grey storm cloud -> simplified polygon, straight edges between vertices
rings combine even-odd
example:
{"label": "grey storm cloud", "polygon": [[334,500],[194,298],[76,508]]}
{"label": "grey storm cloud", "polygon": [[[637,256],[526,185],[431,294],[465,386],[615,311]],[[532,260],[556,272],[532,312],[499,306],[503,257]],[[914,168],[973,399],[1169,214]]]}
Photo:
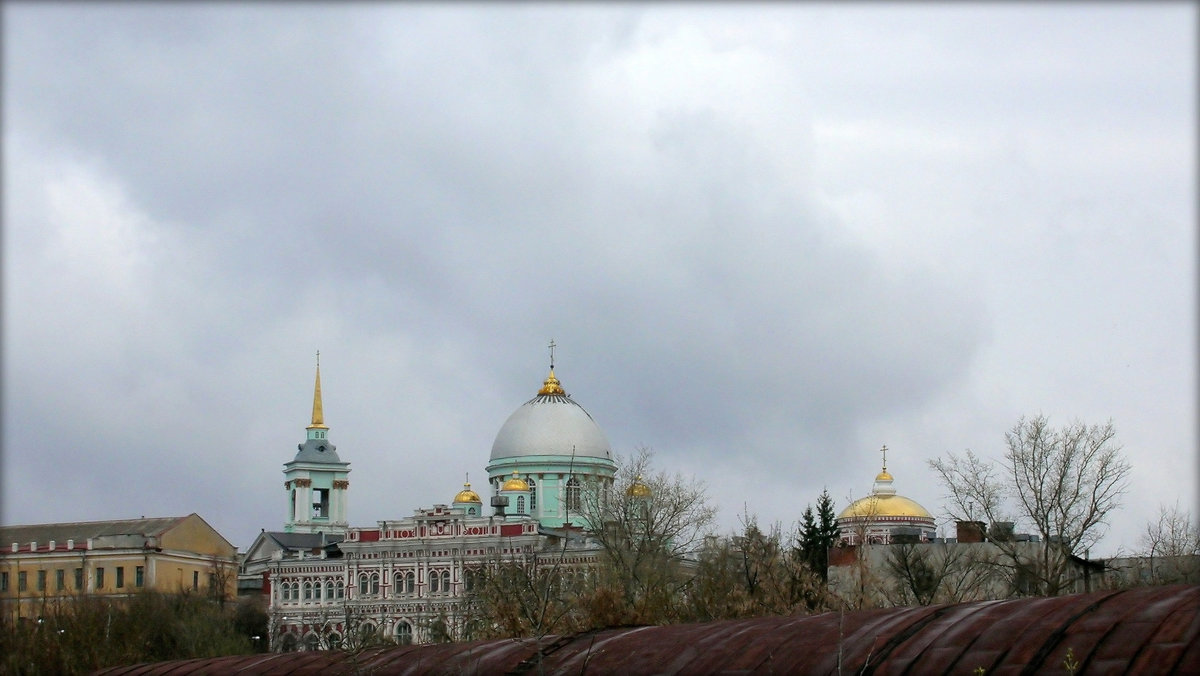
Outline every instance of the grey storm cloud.
{"label": "grey storm cloud", "polygon": [[[239,546],[282,519],[278,474],[307,422],[314,350],[321,349],[330,436],[354,469],[351,520],[363,524],[451,498],[465,472],[481,473],[495,431],[544,378],[550,337],[560,344],[558,375],[625,455],[641,444],[656,448],[660,465],[705,477],[729,526],[746,507],[787,523],[826,486],[837,499],[868,487],[882,442],[896,448],[898,487],[936,511],[939,489],[923,471],[924,459],[969,446],[992,451],[1021,413],[1115,418],[1127,447],[1157,446],[1171,463],[1189,458],[1194,440],[1192,409],[1192,390],[1171,364],[1190,352],[1188,279],[1189,147],[1188,44],[1169,12],[1018,8],[625,7],[529,5],[8,5],[5,10],[5,219],[4,520],[27,522],[199,511]],[[1144,516],[1134,510],[1120,527],[1125,546]],[[26,498],[61,489],[53,507]],[[1121,235],[1125,216],[1141,223],[1138,235]],[[1148,339],[1157,356],[1135,354]]]}

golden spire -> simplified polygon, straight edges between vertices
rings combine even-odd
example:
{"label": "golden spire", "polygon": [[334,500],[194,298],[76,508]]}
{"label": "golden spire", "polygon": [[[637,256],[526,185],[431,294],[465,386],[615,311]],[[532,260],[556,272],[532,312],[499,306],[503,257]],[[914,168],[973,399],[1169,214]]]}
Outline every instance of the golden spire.
{"label": "golden spire", "polygon": [[557,346],[552,338],[549,344],[550,356],[550,372],[541,389],[538,391],[538,395],[565,395],[565,392],[561,386],[554,373],[554,348]]}
{"label": "golden spire", "polygon": [[316,428],[323,429],[328,429],[324,423],[323,418],[323,408],[321,392],[321,388],[319,364],[319,351],[317,351],[317,360],[312,417],[312,421],[308,429],[312,429]]}

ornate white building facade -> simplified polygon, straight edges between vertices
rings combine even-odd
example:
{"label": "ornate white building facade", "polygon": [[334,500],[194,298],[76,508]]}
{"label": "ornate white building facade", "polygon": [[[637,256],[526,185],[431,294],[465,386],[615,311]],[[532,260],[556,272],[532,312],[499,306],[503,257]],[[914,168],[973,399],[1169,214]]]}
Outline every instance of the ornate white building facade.
{"label": "ornate white building facade", "polygon": [[239,585],[243,590],[262,593],[267,598],[272,650],[325,649],[351,638],[375,634],[403,643],[422,643],[460,635],[474,568],[498,562],[525,562],[553,553],[565,571],[592,564],[599,549],[585,534],[579,492],[589,486],[610,486],[616,469],[606,437],[594,419],[565,392],[554,374],[553,365],[539,392],[510,416],[496,436],[489,462],[490,511],[468,482],[449,504],[416,509],[411,516],[360,528],[346,525],[349,465],[338,457],[324,424],[318,365],[312,423],[295,459],[284,466],[288,518],[281,532],[262,532],[244,556]]}

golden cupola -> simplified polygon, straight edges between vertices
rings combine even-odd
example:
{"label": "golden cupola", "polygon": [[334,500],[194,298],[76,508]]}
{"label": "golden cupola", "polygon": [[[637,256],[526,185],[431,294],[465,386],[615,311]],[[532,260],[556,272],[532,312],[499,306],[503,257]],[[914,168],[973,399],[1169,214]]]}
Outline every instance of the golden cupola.
{"label": "golden cupola", "polygon": [[881,449],[884,458],[881,472],[876,476],[871,494],[852,503],[839,515],[839,519],[873,520],[894,518],[909,519],[932,519],[932,515],[920,504],[906,497],[898,495],[893,485],[893,476],[887,471],[886,460],[887,446]]}
{"label": "golden cupola", "polygon": [[642,481],[642,477],[638,475],[626,491],[627,496],[635,498],[648,498],[652,496],[652,490]]}
{"label": "golden cupola", "polygon": [[468,480],[463,486],[463,490],[457,493],[453,500],[453,504],[472,503],[477,503],[482,504],[482,501],[479,495],[471,489],[471,485]]}
{"label": "golden cupola", "polygon": [[517,471],[514,470],[511,477],[504,482],[501,487],[500,491],[529,491],[529,485],[525,480],[521,479]]}

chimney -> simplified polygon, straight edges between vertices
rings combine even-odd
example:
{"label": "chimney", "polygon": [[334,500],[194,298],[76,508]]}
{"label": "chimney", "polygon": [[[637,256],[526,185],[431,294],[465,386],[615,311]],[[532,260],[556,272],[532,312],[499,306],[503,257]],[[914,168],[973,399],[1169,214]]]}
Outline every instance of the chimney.
{"label": "chimney", "polygon": [[496,516],[504,518],[506,508],[509,502],[508,496],[493,496],[490,501]]}
{"label": "chimney", "polygon": [[979,543],[984,541],[984,523],[980,521],[956,521],[957,533],[957,539],[958,543]]}

